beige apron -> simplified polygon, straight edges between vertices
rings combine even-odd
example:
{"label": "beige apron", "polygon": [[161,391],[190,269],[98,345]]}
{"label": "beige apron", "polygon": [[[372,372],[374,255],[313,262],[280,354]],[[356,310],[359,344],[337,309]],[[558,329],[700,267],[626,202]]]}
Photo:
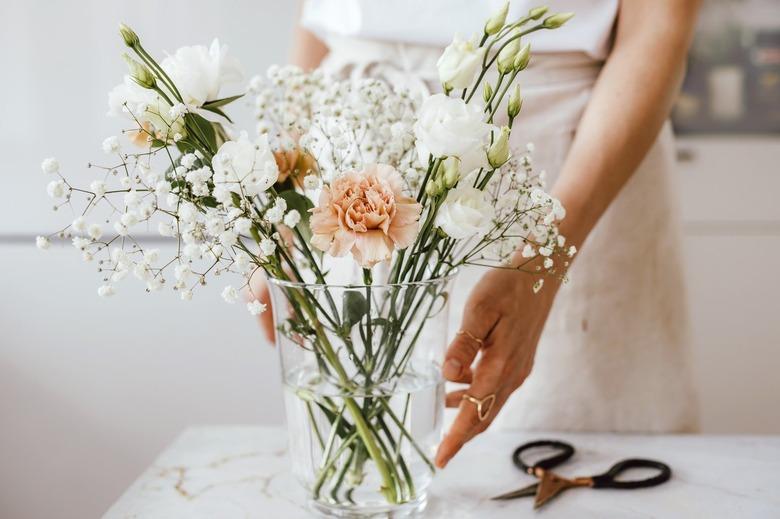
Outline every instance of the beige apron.
{"label": "beige apron", "polygon": [[[669,182],[674,166],[674,145],[671,130],[667,123],[645,159],[589,236],[570,271],[570,283],[561,288],[540,340],[532,374],[510,398],[496,420],[495,427],[508,429],[665,432],[694,430],[698,419],[690,375],[685,294],[680,257],[679,225]],[[513,129],[513,146],[523,150],[527,142],[535,143],[534,168],[546,171],[551,186],[570,148],[573,136],[602,65],[582,53],[534,55],[531,66],[519,76],[524,99],[523,109]],[[379,77],[421,93],[438,84],[435,64],[442,49],[415,45],[328,37],[330,52],[323,65],[327,70],[342,75]],[[469,268],[459,274],[451,312],[451,334],[459,328],[465,297],[482,275],[479,268]]]}

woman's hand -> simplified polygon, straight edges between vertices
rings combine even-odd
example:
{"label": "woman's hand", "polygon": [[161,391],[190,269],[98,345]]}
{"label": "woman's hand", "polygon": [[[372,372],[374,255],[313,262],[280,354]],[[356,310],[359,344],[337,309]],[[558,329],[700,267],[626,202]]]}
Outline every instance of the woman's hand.
{"label": "woman's hand", "polygon": [[[559,283],[547,277],[544,288],[536,295],[531,288],[538,278],[527,273],[506,269],[494,269],[487,272],[471,293],[464,309],[461,331],[449,347],[442,371],[448,381],[470,384],[467,389],[447,393],[446,402],[447,407],[459,407],[458,415],[441,443],[435,460],[438,467],[443,468],[468,440],[487,429],[510,395],[521,385],[531,372],[537,344]],[[479,400],[495,393],[495,399],[484,420],[480,422],[477,404],[463,399],[465,393]],[[481,351],[480,360],[473,366],[475,359]],[[483,406],[483,414],[488,407],[487,401]]]}

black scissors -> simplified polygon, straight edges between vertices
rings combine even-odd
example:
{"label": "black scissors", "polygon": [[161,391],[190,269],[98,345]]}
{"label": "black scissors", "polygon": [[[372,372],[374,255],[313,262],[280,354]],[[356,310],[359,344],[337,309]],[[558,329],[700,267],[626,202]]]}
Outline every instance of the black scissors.
{"label": "black scissors", "polygon": [[[541,440],[523,444],[514,451],[512,458],[515,465],[525,472],[538,478],[538,482],[514,491],[493,497],[492,500],[506,500],[529,496],[535,496],[534,508],[538,508],[568,488],[577,487],[632,489],[651,487],[659,485],[669,480],[671,476],[671,468],[662,462],[646,459],[632,458],[617,462],[605,473],[594,476],[569,479],[554,473],[551,469],[570,459],[575,451],[573,446],[565,442],[553,440]],[[658,474],[648,478],[639,480],[617,480],[618,476],[625,471],[634,468],[646,468],[658,470]],[[528,464],[522,459],[523,452],[539,448],[553,449],[555,453],[532,464]]]}

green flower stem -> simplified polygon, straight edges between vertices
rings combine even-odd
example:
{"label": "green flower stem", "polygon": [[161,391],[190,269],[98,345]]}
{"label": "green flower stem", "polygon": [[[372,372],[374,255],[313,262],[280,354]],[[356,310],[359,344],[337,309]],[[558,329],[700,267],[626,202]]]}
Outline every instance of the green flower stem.
{"label": "green flower stem", "polygon": [[[545,28],[542,24],[540,24],[529,29],[522,31],[505,41],[491,59],[485,63],[484,60],[482,70],[478,76],[477,80],[468,96],[465,98],[468,104],[476,92],[482,80],[487,72],[492,66],[501,50],[507,45],[518,38]],[[487,60],[487,51],[484,58]]]}
{"label": "green flower stem", "polygon": [[[344,402],[354,421],[357,432],[364,444],[369,455],[375,464],[383,482],[382,492],[390,503],[398,503],[398,498],[392,473],[377,444],[373,430],[368,424],[360,408],[354,398],[344,396]],[[318,320],[316,311],[305,298],[296,293],[298,301],[306,311],[315,330],[319,343],[328,362],[336,374],[340,382],[345,389],[354,386],[329,341],[326,334]]]}
{"label": "green flower stem", "polygon": [[313,491],[315,498],[318,497],[327,475],[335,462],[338,458],[358,437],[358,432],[353,432],[348,438],[343,441],[334,454],[321,469],[317,480],[314,485]]}

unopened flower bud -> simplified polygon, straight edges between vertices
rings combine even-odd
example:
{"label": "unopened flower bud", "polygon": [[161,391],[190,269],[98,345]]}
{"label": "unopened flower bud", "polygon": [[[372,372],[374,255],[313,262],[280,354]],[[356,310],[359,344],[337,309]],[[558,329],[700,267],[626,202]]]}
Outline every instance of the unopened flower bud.
{"label": "unopened flower bud", "polygon": [[543,26],[548,29],[554,29],[562,26],[563,25],[574,16],[574,12],[565,12],[563,13],[558,13],[548,17],[543,21]]}
{"label": "unopened flower bud", "polygon": [[512,119],[517,116],[521,109],[523,101],[521,94],[520,88],[519,84],[516,84],[515,87],[509,97],[507,109],[508,118]]}
{"label": "unopened flower bud", "polygon": [[509,143],[508,143],[510,131],[509,127],[505,126],[501,128],[500,132],[488,150],[488,161],[493,168],[497,168],[506,163],[509,158]]}
{"label": "unopened flower bud", "polygon": [[448,157],[443,163],[443,175],[442,175],[444,186],[447,188],[454,186],[460,178],[460,160],[455,157]]}
{"label": "unopened flower bud", "polygon": [[124,54],[123,57],[127,63],[129,68],[131,78],[138,84],[144,88],[151,89],[156,86],[156,78],[149,68],[142,64],[136,61],[126,54]]}
{"label": "unopened flower bud", "polygon": [[490,35],[498,33],[504,26],[508,12],[509,2],[506,0],[500,10],[494,14],[486,23],[484,29],[485,34]]}
{"label": "unopened flower bud", "polygon": [[488,82],[486,81],[483,86],[483,99],[485,103],[488,103],[492,97],[493,91],[492,85]]}
{"label": "unopened flower bud", "polygon": [[520,50],[516,56],[513,64],[514,70],[519,71],[524,70],[527,66],[529,62],[530,58],[530,44],[526,43]]}
{"label": "unopened flower bud", "polygon": [[505,74],[512,70],[514,64],[514,60],[521,48],[520,38],[517,31],[511,35],[512,40],[505,44],[505,45],[499,53],[497,60],[499,73]]}
{"label": "unopened flower bud", "polygon": [[127,46],[132,48],[138,45],[140,40],[135,32],[131,28],[121,22],[119,25],[119,31],[124,41]]}
{"label": "unopened flower bud", "polygon": [[438,195],[440,191],[440,189],[435,180],[431,179],[426,185],[425,190],[426,194],[430,197],[434,197]]}
{"label": "unopened flower bud", "polygon": [[534,8],[529,11],[528,17],[534,20],[538,20],[548,12],[549,8],[545,6],[541,6],[543,7],[538,7]]}

